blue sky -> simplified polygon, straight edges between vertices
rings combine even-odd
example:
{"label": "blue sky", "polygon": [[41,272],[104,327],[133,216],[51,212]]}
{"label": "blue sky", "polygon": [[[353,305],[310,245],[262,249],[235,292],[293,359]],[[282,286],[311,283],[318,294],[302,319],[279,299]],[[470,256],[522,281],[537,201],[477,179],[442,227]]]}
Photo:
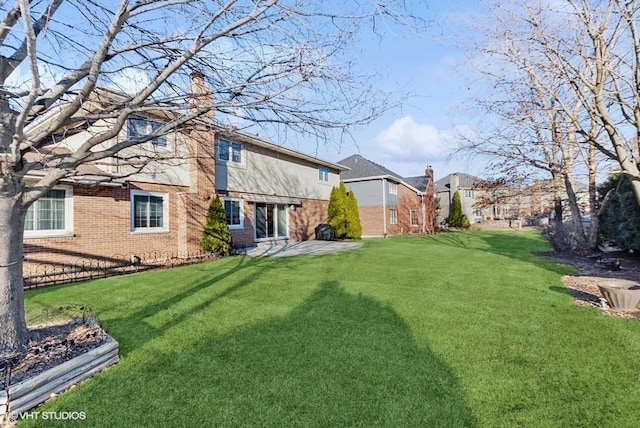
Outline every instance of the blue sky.
{"label": "blue sky", "polygon": [[[318,144],[315,139],[292,141],[288,139],[283,143],[294,149],[335,162],[357,153],[390,169],[403,176],[423,175],[426,165],[432,165],[437,179],[453,172],[464,172],[479,175],[483,173],[481,164],[463,159],[448,159],[448,155],[456,143],[457,129],[471,127],[472,119],[462,111],[469,95],[464,62],[466,54],[456,43],[458,35],[471,33],[465,30],[464,20],[479,9],[478,3],[471,0],[406,0],[414,6],[409,11],[429,22],[427,30],[417,35],[408,30],[391,29],[383,32],[381,37],[370,32],[359,34],[354,44],[346,55],[358,59],[359,70],[371,74],[379,73],[384,77],[377,82],[384,90],[396,94],[411,93],[399,106],[387,112],[371,124],[353,131],[353,141],[345,140],[339,148],[334,144]],[[29,71],[23,67],[11,76],[16,86],[24,85]],[[142,86],[145,81],[135,82],[136,72],[121,76],[129,80],[123,87],[133,84]],[[284,141],[278,136],[272,140],[276,143]]]}
{"label": "blue sky", "polygon": [[479,9],[477,2],[464,0],[425,1],[419,10],[414,8],[414,12],[430,22],[427,33],[410,36],[406,34],[400,35],[386,34],[382,39],[363,36],[361,41],[353,47],[361,59],[360,66],[365,70],[379,71],[387,77],[379,83],[387,90],[397,93],[411,91],[411,98],[403,101],[401,107],[387,112],[373,123],[353,132],[355,143],[344,142],[336,154],[336,147],[330,145],[316,147],[315,142],[301,143],[298,149],[335,162],[356,153],[381,164],[403,176],[422,175],[427,164],[432,166],[436,179],[453,172],[482,173],[482,165],[460,157],[449,159],[447,155],[455,144],[457,129],[471,127],[470,117],[464,113],[463,108],[469,95],[465,77],[465,51],[456,44],[457,35],[464,32],[463,19]]}

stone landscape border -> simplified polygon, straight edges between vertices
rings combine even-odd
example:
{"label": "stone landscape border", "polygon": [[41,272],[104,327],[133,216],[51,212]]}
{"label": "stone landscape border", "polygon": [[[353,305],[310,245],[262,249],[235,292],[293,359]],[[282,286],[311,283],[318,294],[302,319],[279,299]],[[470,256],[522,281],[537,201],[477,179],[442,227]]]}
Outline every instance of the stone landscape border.
{"label": "stone landscape border", "polygon": [[105,343],[100,346],[22,382],[8,386],[8,390],[0,391],[0,415],[5,416],[26,412],[72,386],[92,376],[119,361],[119,346],[117,341],[107,335]]}

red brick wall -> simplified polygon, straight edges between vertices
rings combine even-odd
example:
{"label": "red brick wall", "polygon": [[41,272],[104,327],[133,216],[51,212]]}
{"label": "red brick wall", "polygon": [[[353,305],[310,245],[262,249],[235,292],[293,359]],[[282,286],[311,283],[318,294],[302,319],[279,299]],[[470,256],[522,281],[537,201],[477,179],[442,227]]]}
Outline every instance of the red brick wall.
{"label": "red brick wall", "polygon": [[[101,186],[93,188],[74,187],[73,192],[73,201],[74,215],[73,236],[49,238],[25,238],[25,268],[31,268],[42,263],[75,263],[79,258],[107,259],[117,255],[127,258],[132,254],[136,255],[153,252],[165,253],[179,251],[179,208],[180,193],[189,190],[183,187],[141,183],[132,183],[129,189]],[[131,190],[139,190],[169,194],[169,231],[157,233],[131,232],[131,204],[130,200]]]}
{"label": "red brick wall", "polygon": [[320,200],[304,199],[301,207],[296,205],[294,209],[289,209],[289,235],[291,239],[300,241],[312,239],[315,239],[315,227],[323,223],[327,223],[328,207],[328,201]]}
{"label": "red brick wall", "polygon": [[[382,236],[384,232],[383,225],[383,216],[382,205],[378,206],[359,206],[360,219],[362,227],[362,236]],[[389,218],[389,214],[387,211],[386,215],[388,224]]]}
{"label": "red brick wall", "polygon": [[[423,222],[422,197],[412,190],[402,185],[398,185],[398,201],[397,205],[392,205],[388,203],[384,210],[385,219],[383,222],[383,209],[382,205],[373,206],[359,206],[360,219],[362,224],[363,236],[374,236],[393,235],[423,233]],[[429,188],[425,197],[424,233],[432,233],[434,229],[434,221],[435,214],[433,192],[433,188],[431,188],[431,196],[429,196]],[[410,210],[415,210],[418,217],[418,225],[411,225],[410,220]],[[391,224],[391,209],[397,210],[397,224]],[[386,221],[386,233],[384,226],[384,221]]]}
{"label": "red brick wall", "polygon": [[[423,221],[422,216],[422,204],[421,197],[412,190],[402,185],[398,185],[398,199],[399,201],[397,206],[388,206],[388,212],[392,209],[397,209],[398,213],[397,218],[397,224],[389,224],[388,229],[388,234],[395,235],[402,234],[421,233]],[[418,225],[410,225],[410,210],[416,210],[418,217]],[[387,222],[391,221],[389,212],[387,216]]]}

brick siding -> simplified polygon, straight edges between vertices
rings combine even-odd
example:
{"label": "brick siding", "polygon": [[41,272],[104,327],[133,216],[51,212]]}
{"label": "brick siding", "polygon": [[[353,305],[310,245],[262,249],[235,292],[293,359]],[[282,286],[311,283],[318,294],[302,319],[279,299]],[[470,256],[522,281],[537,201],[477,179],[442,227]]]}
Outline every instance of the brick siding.
{"label": "brick siding", "polygon": [[[154,252],[164,253],[177,251],[179,238],[179,206],[181,195],[189,188],[176,186],[170,186],[142,183],[132,183],[128,189],[102,186],[92,188],[74,187],[73,192],[74,222],[72,236],[45,238],[25,238],[25,268],[32,268],[36,265],[44,263],[61,263],[72,264],[81,259],[108,259],[116,255],[128,257],[132,254],[136,255]],[[131,231],[131,190],[166,193],[169,199],[169,230],[165,232],[148,233]],[[193,249],[193,243],[188,248]]]}

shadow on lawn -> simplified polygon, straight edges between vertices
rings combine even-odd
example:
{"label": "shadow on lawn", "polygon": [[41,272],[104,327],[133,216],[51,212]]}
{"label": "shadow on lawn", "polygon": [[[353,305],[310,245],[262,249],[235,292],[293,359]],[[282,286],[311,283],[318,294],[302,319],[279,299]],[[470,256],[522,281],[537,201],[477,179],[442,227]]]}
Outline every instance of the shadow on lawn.
{"label": "shadow on lawn", "polygon": [[[164,300],[152,304],[148,304],[138,311],[128,316],[111,320],[104,320],[112,334],[119,338],[121,358],[126,356],[129,352],[162,335],[169,329],[182,323],[211,304],[254,282],[257,277],[248,275],[241,277],[230,286],[213,293],[209,290],[209,294],[204,294],[197,304],[176,312],[171,319],[160,326],[153,326],[145,320],[163,311],[175,309],[178,304],[195,295],[215,286],[221,281],[248,268],[259,267],[264,270],[272,266],[282,267],[288,262],[264,257],[256,257],[242,256],[236,258],[237,262],[233,267],[226,269],[220,269],[219,264],[212,270],[212,274],[217,273],[206,280],[196,284]],[[207,264],[202,264],[204,270]]]}
{"label": "shadow on lawn", "polygon": [[472,426],[475,420],[451,371],[435,354],[416,345],[410,329],[394,311],[371,298],[347,294],[335,281],[323,283],[315,293],[286,316],[267,320],[258,324],[238,328],[220,337],[203,338],[174,351],[156,354],[142,366],[122,361],[117,369],[102,378],[100,388],[73,392],[73,399],[65,402],[65,409],[81,405],[91,417],[104,422],[111,420],[151,426],[163,426],[169,421],[176,426]]}
{"label": "shadow on lawn", "polygon": [[469,232],[454,232],[429,236],[425,238],[440,244],[465,249],[490,252],[499,255],[508,257],[520,261],[534,264],[552,272],[564,275],[572,272],[571,268],[537,256],[533,253],[544,250],[540,235],[530,232],[493,232],[471,231]]}

